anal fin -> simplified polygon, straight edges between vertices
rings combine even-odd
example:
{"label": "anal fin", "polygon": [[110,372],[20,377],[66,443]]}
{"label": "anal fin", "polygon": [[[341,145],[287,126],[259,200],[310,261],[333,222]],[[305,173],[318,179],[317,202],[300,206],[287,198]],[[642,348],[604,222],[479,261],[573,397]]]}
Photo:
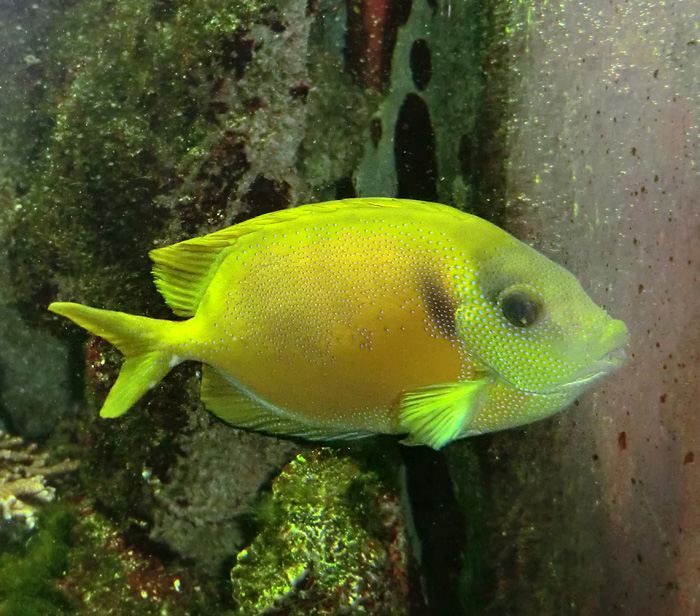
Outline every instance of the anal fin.
{"label": "anal fin", "polygon": [[439,449],[459,436],[465,426],[480,407],[483,395],[490,382],[487,378],[474,381],[466,381],[423,386],[407,392],[402,396],[399,413],[400,428],[409,433],[402,443],[409,445],[427,445],[435,449]]}
{"label": "anal fin", "polygon": [[229,382],[216,368],[203,364],[202,369],[202,377],[200,393],[200,398],[208,410],[224,421],[236,426],[257,429],[258,424],[263,424],[269,417],[271,413]]}
{"label": "anal fin", "polygon": [[314,426],[284,415],[284,411],[279,410],[275,412],[274,407],[269,407],[241,388],[236,387],[214,367],[204,364],[202,368],[202,377],[200,397],[207,409],[225,422],[237,427],[266,432],[277,435],[294,436],[312,440],[353,439],[371,435],[368,433],[355,430],[344,430],[336,426]]}

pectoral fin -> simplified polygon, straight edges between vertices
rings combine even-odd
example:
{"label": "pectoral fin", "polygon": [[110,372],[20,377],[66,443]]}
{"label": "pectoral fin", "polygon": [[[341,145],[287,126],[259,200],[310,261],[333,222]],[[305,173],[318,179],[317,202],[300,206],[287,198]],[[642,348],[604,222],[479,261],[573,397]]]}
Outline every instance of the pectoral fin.
{"label": "pectoral fin", "polygon": [[439,449],[459,436],[463,428],[480,407],[490,381],[486,378],[473,381],[466,381],[454,383],[444,383],[420,387],[405,393],[402,398],[399,413],[400,428],[408,433],[408,437],[401,442],[410,445],[427,445],[435,449]]}

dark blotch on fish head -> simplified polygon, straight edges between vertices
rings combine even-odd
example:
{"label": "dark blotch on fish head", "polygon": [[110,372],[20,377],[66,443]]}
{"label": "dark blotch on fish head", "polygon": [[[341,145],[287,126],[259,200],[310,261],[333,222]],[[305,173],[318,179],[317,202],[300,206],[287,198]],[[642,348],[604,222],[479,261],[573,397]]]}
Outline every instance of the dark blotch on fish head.
{"label": "dark blotch on fish head", "polygon": [[443,285],[433,277],[426,275],[422,281],[423,296],[425,303],[425,309],[432,321],[443,335],[448,338],[455,338],[457,334],[455,316],[457,308],[456,302],[448,293]]}

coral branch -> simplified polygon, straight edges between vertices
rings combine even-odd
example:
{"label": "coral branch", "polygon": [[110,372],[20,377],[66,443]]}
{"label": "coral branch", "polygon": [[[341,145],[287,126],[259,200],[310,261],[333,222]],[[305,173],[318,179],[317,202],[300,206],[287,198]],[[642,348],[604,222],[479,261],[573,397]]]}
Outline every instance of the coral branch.
{"label": "coral branch", "polygon": [[55,497],[55,489],[45,483],[48,476],[67,472],[77,468],[77,462],[67,459],[51,465],[47,464],[48,452],[39,452],[36,443],[26,444],[22,438],[0,431],[0,506],[4,520],[23,518],[29,528],[33,528],[36,522],[36,505],[40,502],[51,502]]}

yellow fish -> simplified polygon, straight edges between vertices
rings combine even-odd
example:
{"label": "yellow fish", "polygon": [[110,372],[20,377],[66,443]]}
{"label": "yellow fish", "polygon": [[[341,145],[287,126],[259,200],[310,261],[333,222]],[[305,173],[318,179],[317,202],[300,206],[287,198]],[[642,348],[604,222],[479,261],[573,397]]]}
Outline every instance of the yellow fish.
{"label": "yellow fish", "polygon": [[376,433],[409,434],[405,442],[439,448],[454,439],[529,423],[564,409],[592,382],[624,364],[629,334],[625,325],[595,305],[570,273],[487,221],[443,205],[399,199],[371,198],[328,202],[270,213],[202,237],[151,251],[156,285],[170,307],[183,321],[158,320],[58,301],[48,308],[113,343],[127,358],[101,410],[102,417],[119,417],[182,360],[202,361],[201,399],[212,413],[235,426],[314,439],[351,438]]}

